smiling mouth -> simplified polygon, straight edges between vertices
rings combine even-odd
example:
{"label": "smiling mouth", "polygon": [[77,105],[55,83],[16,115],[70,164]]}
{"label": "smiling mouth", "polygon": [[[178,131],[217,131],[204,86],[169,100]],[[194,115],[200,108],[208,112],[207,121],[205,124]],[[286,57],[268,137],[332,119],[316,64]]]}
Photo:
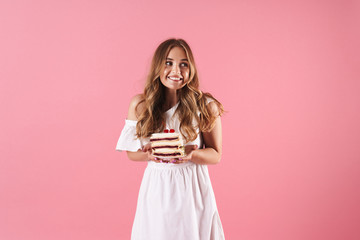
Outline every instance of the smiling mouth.
{"label": "smiling mouth", "polygon": [[179,77],[169,77],[167,78],[173,81],[180,81],[184,79],[180,77]]}

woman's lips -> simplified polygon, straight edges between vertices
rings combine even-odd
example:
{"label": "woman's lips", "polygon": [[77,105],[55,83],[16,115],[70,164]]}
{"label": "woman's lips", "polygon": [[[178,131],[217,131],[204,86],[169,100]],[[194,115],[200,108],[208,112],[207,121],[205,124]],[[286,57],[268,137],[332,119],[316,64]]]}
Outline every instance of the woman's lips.
{"label": "woman's lips", "polygon": [[184,78],[178,77],[174,77],[170,76],[167,78],[173,81],[177,81],[177,82],[182,80]]}

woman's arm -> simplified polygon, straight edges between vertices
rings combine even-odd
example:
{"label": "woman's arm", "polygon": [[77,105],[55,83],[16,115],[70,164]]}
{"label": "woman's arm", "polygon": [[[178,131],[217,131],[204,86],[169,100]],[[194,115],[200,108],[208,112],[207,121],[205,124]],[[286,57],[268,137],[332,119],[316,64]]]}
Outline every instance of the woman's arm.
{"label": "woman's arm", "polygon": [[135,161],[148,161],[149,159],[148,152],[144,152],[140,150],[137,152],[133,152],[127,151],[127,155],[130,160]]}
{"label": "woman's arm", "polygon": [[[222,130],[221,119],[219,115],[215,122],[213,129],[209,132],[203,132],[203,137],[205,148],[203,149],[197,149],[192,151],[191,157],[191,161],[198,164],[215,164],[219,163],[221,158],[222,152]],[[217,106],[214,102],[209,102],[211,110],[216,117],[219,114]]]}
{"label": "woman's arm", "polygon": [[[133,97],[130,102],[127,119],[129,120],[133,120],[137,121],[138,120],[137,115],[135,110],[137,105],[143,99],[142,94],[138,94]],[[139,150],[136,152],[127,151],[127,155],[130,160],[137,161],[147,161],[149,160],[148,151],[144,152],[140,150]],[[143,106],[144,108],[143,104],[140,104],[138,108],[138,112],[140,109],[140,112]]]}

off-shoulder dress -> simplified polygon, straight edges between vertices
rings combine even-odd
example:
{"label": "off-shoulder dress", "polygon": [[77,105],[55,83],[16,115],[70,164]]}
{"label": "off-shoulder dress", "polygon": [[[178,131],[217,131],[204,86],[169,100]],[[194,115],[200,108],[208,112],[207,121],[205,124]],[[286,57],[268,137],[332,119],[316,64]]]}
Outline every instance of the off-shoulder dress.
{"label": "off-shoulder dress", "polygon": [[[157,163],[153,161],[148,161],[145,169],[138,196],[137,205],[131,236],[131,240],[221,240],[225,239],[222,225],[218,211],[214,193],[210,179],[207,165],[196,164],[190,161],[186,163],[179,164],[167,163]],[[127,120],[117,143],[116,150],[121,151],[137,151],[149,142],[149,138],[139,139],[135,139],[136,125],[137,121]],[[173,129],[178,133],[180,123],[176,116],[175,111],[179,103],[174,106],[165,113],[166,123],[166,128]],[[200,132],[195,140],[186,144],[187,145],[197,144],[201,148],[203,141]]]}

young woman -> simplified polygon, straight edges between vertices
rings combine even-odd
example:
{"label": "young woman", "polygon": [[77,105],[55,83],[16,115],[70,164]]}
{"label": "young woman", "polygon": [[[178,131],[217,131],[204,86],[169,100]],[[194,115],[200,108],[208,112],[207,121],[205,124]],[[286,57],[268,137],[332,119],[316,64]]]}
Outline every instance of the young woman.
{"label": "young woman", "polygon": [[[155,52],[143,94],[138,94],[131,99],[127,118],[116,147],[118,151],[126,150],[129,159],[136,161],[148,161],[141,184],[132,231],[131,239],[136,240],[218,240],[225,239],[208,171],[207,164],[218,164],[221,158],[222,148],[222,133],[220,116],[223,112],[223,106],[211,94],[200,92],[198,76],[192,52],[188,44],[183,39],[168,39],[159,45]],[[166,129],[172,129],[181,134],[185,142],[185,157],[169,159],[160,159],[153,157],[149,139],[152,133],[160,133]]]}

